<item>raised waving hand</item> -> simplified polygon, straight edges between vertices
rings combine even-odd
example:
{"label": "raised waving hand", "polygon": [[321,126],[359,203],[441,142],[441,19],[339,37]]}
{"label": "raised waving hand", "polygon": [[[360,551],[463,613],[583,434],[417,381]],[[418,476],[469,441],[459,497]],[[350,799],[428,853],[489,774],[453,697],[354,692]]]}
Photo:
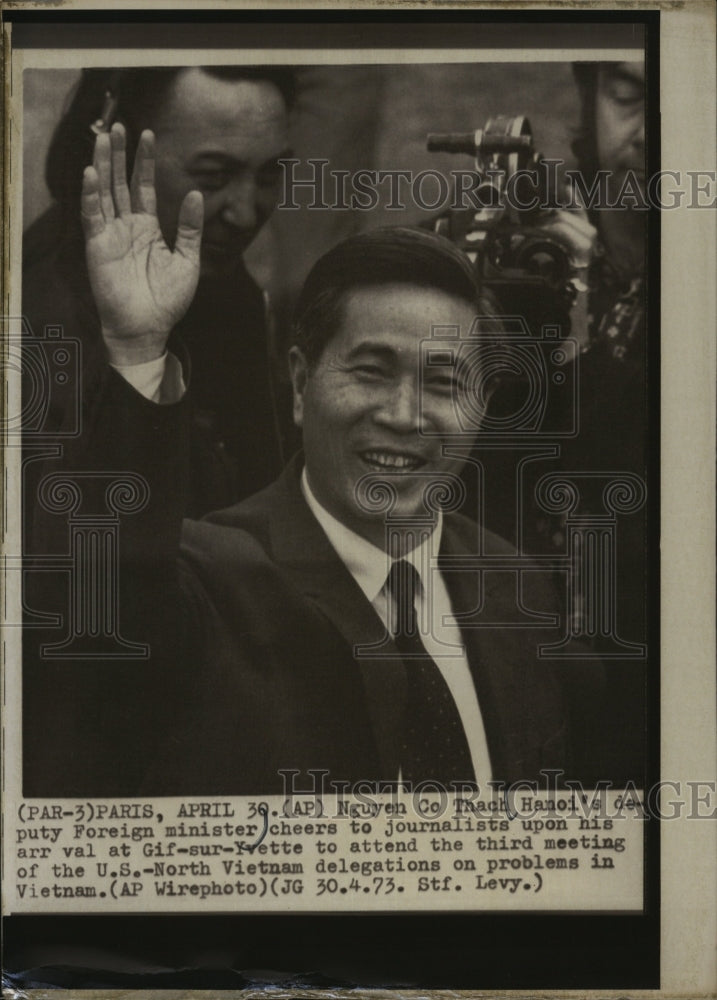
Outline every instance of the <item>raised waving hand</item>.
{"label": "raised waving hand", "polygon": [[86,168],[83,178],[81,212],[90,282],[102,325],[102,332],[111,363],[134,365],[163,355],[170,331],[186,312],[193,298],[199,277],[200,251],[203,217],[203,200],[199,191],[189,191],[180,207],[175,245],[172,251],[166,244],[157,219],[154,177],[154,134],[147,130],[140,135],[130,187],[127,186],[125,130],[121,124],[114,124],[110,133],[97,135],[93,165]]}

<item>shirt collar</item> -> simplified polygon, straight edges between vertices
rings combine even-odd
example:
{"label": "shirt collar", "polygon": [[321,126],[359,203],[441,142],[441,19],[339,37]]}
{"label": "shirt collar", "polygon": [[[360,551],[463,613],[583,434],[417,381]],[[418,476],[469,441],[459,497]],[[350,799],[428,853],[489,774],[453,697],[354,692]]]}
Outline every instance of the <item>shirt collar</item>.
{"label": "shirt collar", "polygon": [[[391,560],[387,553],[362,537],[343,524],[325,509],[315,496],[309,484],[305,466],[301,478],[301,489],[306,502],[338,555],[370,602],[374,602],[384,587],[390,568]],[[437,555],[440,547],[443,522],[442,515],[439,511],[435,529],[421,544],[402,557],[413,564],[423,582],[426,577],[431,557]]]}

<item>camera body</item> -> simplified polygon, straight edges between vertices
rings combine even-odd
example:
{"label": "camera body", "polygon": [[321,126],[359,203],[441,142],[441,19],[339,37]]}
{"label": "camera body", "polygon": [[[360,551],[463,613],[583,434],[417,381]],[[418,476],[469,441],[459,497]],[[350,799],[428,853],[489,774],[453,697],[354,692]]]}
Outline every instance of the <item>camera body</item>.
{"label": "camera body", "polygon": [[570,331],[570,311],[575,299],[569,255],[565,247],[547,233],[542,224],[553,217],[557,196],[553,161],[547,161],[535,150],[530,123],[526,117],[497,115],[490,118],[484,128],[468,133],[428,134],[428,150],[470,155],[474,157],[475,183],[472,187],[455,192],[454,209],[434,220],[433,230],[455,242],[474,263],[482,286],[490,291],[498,304],[501,315],[522,316],[531,332],[538,337],[544,326],[560,326],[567,335]]}

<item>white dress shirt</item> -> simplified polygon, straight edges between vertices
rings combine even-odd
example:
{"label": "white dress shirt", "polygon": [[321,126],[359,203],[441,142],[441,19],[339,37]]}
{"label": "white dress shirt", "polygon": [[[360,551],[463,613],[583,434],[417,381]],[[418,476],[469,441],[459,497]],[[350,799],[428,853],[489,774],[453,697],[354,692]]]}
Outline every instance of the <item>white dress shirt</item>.
{"label": "white dress shirt", "polygon": [[[442,518],[440,514],[435,529],[425,541],[402,557],[416,568],[422,586],[416,592],[415,608],[423,645],[442,673],[456,704],[466,735],[476,779],[482,789],[491,778],[492,773],[484,727],[476,692],[459,628],[455,622],[448,592],[437,562],[442,530]],[[351,574],[389,632],[395,634],[395,609],[387,591],[387,581],[392,561],[389,555],[348,528],[331,515],[319,502],[312,491],[304,468],[300,487],[307,503],[339,557]],[[410,659],[405,666],[410,672]]]}
{"label": "white dress shirt", "polygon": [[161,357],[150,361],[132,365],[111,365],[137,392],[152,402],[164,404],[174,403],[181,399],[185,391],[185,386],[180,361],[171,353],[166,351]]}

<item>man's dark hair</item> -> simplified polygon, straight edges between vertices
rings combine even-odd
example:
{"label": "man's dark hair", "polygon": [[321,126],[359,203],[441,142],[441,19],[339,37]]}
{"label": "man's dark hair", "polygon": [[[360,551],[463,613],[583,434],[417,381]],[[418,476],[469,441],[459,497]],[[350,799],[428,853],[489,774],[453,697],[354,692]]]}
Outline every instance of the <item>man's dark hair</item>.
{"label": "man's dark hair", "polygon": [[493,315],[493,303],[480,291],[474,267],[464,253],[448,240],[426,230],[396,227],[378,229],[350,237],[334,247],[318,260],[305,282],[294,313],[293,345],[299,347],[310,368],[318,362],[325,347],[340,327],[345,296],[350,292],[361,288],[392,283],[405,283],[439,290],[462,299],[483,315]]}
{"label": "man's dark hair", "polygon": [[[150,126],[153,116],[162,104],[174,79],[185,67],[153,67],[112,70],[102,69],[84,70],[67,110],[57,127],[51,141],[46,162],[46,182],[50,192],[73,216],[77,213],[84,169],[92,160],[95,137],[91,126],[101,118],[108,102],[108,93],[114,99],[112,121],[102,122],[106,129],[116,120],[126,125],[128,160],[132,164],[140,131]],[[292,108],[296,93],[295,77],[290,69],[278,66],[204,66],[199,68],[210,75],[225,80],[267,81],[274,84],[281,92],[288,109]]]}

